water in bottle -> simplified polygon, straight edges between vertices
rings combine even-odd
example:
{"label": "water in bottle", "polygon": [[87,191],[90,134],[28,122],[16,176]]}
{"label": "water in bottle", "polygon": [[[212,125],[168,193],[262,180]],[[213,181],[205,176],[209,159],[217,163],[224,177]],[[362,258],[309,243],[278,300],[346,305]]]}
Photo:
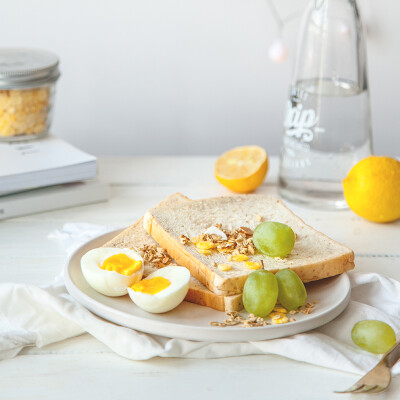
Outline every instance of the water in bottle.
{"label": "water in bottle", "polygon": [[296,65],[294,77],[287,104],[284,125],[283,145],[281,155],[279,183],[281,196],[291,201],[319,208],[335,209],[346,208],[341,182],[355,163],[371,154],[372,149],[369,93],[367,83],[365,53],[361,24],[356,3],[352,0],[325,0],[318,2],[313,1],[306,14]]}

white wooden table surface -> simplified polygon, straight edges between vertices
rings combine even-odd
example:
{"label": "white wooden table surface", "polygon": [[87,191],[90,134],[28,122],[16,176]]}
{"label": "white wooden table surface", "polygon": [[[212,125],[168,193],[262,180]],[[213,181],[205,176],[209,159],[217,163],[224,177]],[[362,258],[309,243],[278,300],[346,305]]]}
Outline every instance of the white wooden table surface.
{"label": "white wooden table surface", "polygon": [[[119,357],[91,336],[85,335],[41,348],[27,348],[16,358],[0,362],[0,399],[101,399],[153,398],[162,399],[212,399],[235,398],[258,399],[348,399],[352,396],[332,394],[333,390],[346,388],[356,380],[357,376],[290,360],[276,356],[251,356],[211,360],[183,359],[155,359],[137,362]],[[212,173],[214,157],[146,157],[142,158],[100,158],[100,177],[111,184],[111,198],[108,202],[45,213],[8,220],[0,223],[0,282],[23,282],[38,285],[49,283],[55,275],[59,274],[65,262],[66,256],[58,244],[47,239],[47,234],[54,229],[60,229],[65,222],[88,222],[119,227],[132,223],[150,207],[177,190],[192,198],[197,198],[227,194],[227,190],[215,181]],[[350,211],[330,212],[317,211],[288,205],[310,225],[354,249],[356,256],[356,268],[361,271],[375,271],[400,280],[400,222],[383,225],[374,224],[363,220]],[[260,193],[276,194],[277,159],[273,158],[265,184],[259,189]],[[400,399],[400,377],[396,377],[389,392],[373,398]]]}

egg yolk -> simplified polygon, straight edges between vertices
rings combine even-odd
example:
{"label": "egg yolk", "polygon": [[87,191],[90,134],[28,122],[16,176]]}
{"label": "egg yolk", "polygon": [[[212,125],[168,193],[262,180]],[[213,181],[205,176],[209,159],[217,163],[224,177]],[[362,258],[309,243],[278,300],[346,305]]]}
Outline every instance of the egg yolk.
{"label": "egg yolk", "polygon": [[155,294],[167,288],[171,283],[169,280],[163,277],[159,276],[148,279],[145,279],[140,281],[132,286],[132,289],[137,292],[145,293],[150,294]]}
{"label": "egg yolk", "polygon": [[114,271],[118,273],[123,275],[130,276],[141,269],[142,263],[140,260],[135,260],[129,257],[125,254],[116,254],[106,259],[100,267],[104,270],[110,271]]}

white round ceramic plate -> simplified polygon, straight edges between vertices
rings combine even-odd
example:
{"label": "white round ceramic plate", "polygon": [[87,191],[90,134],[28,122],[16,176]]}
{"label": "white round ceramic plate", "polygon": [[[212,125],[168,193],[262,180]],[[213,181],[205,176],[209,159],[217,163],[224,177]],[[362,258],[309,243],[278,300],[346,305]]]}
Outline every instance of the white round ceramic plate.
{"label": "white round ceramic plate", "polygon": [[65,284],[70,294],[81,304],[97,315],[116,324],[144,332],[172,338],[180,338],[199,341],[226,342],[253,341],[271,339],[288,336],[313,329],[325,324],[339,315],[346,307],[350,298],[350,282],[346,273],[339,276],[307,284],[308,301],[318,301],[309,315],[295,314],[296,321],[287,324],[248,328],[238,327],[214,327],[209,325],[211,321],[222,321],[226,318],[225,313],[191,303],[185,301],[172,311],[162,314],[153,314],[143,311],[134,304],[128,295],[121,297],[107,297],[97,292],[89,286],[82,274],[80,264],[81,257],[88,251],[94,248],[99,247],[118,234],[122,230],[118,230],[100,236],[86,243],[76,250],[69,259],[64,272]]}

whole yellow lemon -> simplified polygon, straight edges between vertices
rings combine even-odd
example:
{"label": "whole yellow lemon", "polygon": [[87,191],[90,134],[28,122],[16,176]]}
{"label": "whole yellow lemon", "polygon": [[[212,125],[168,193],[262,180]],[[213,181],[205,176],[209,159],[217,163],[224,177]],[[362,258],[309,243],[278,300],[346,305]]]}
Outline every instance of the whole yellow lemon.
{"label": "whole yellow lemon", "polygon": [[362,217],[371,221],[384,223],[394,221],[400,218],[400,162],[393,158],[381,156],[370,156],[357,163],[350,171],[347,176],[343,181],[344,193],[345,198],[350,208],[356,213]]}

